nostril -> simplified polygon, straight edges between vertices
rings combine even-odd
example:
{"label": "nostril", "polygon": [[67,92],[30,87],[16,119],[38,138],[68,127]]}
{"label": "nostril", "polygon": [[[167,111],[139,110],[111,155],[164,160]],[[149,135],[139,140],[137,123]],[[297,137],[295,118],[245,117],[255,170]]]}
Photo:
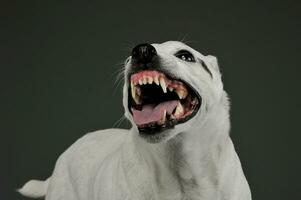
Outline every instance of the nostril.
{"label": "nostril", "polygon": [[146,64],[152,61],[153,57],[158,54],[157,53],[156,50],[152,45],[146,43],[144,44],[140,44],[133,48],[132,53],[132,57],[135,61],[137,63],[142,64]]}
{"label": "nostril", "polygon": [[138,56],[138,49],[136,48],[135,47],[132,51],[132,57],[134,57]]}

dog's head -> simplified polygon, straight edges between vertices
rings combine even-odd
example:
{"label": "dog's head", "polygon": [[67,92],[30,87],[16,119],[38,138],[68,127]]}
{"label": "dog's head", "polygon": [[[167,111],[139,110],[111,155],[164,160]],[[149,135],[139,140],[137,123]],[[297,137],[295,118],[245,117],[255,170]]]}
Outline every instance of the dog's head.
{"label": "dog's head", "polygon": [[160,44],[141,44],[133,48],[131,56],[125,61],[125,82],[123,90],[123,102],[125,110],[125,116],[129,119],[140,136],[153,143],[167,140],[182,132],[184,132],[193,127],[200,126],[206,117],[206,113],[210,112],[211,107],[219,101],[223,93],[223,87],[219,70],[216,58],[212,56],[205,56],[188,46],[180,42],[174,41],[171,41]]}

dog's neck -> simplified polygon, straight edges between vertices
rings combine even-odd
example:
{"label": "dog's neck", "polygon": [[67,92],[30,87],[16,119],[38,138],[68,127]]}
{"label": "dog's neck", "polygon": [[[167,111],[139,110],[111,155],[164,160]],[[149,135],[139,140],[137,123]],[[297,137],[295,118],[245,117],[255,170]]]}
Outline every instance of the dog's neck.
{"label": "dog's neck", "polygon": [[218,168],[220,157],[220,153],[223,148],[229,139],[229,120],[228,107],[221,103],[213,107],[210,113],[209,111],[203,122],[197,122],[186,131],[181,133],[165,142],[153,144],[147,142],[138,136],[138,134],[133,134],[135,144],[139,152],[146,161],[148,165],[152,166],[150,170],[161,171],[165,173],[178,173],[179,176],[189,179],[191,176],[196,177],[200,177],[204,174],[213,175],[209,173],[216,173],[217,170],[212,170]]}

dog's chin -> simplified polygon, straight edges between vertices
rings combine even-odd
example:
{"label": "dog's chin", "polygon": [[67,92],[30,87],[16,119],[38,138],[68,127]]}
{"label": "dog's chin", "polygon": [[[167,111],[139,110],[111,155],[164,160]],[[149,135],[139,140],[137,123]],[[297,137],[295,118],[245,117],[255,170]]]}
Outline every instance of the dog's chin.
{"label": "dog's chin", "polygon": [[158,143],[167,141],[173,137],[173,136],[177,134],[174,130],[167,129],[169,130],[166,130],[158,132],[152,134],[146,133],[148,132],[143,132],[139,131],[139,136],[147,142],[150,143]]}
{"label": "dog's chin", "polygon": [[138,126],[137,128],[136,124],[132,124],[135,128],[136,131],[137,129],[137,135],[142,139],[149,143],[154,143],[152,144],[166,142],[175,138],[182,133],[189,131],[189,128],[193,126],[192,123],[196,120],[192,120],[185,123],[180,124],[176,126],[173,128],[166,129],[155,132],[147,132],[139,131]]}

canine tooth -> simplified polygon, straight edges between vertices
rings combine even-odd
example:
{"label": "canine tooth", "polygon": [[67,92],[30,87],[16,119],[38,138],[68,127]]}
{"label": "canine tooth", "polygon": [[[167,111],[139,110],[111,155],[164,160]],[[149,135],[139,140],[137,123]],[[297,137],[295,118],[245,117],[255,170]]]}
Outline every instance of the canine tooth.
{"label": "canine tooth", "polygon": [[157,76],[154,77],[154,83],[155,81],[156,85],[159,85],[159,77]]}
{"label": "canine tooth", "polygon": [[166,115],[167,111],[165,109],[164,111],[162,121],[164,124],[166,120]]}
{"label": "canine tooth", "polygon": [[140,98],[139,96],[139,92],[140,94],[139,88],[137,88],[134,84],[132,80],[131,82],[131,93],[133,100],[134,98],[135,103],[139,105],[140,104],[141,104]]}
{"label": "canine tooth", "polygon": [[188,93],[189,92],[185,89],[184,91],[183,89],[183,99],[185,99],[187,97]]}
{"label": "canine tooth", "polygon": [[147,77],[143,76],[143,84],[145,85],[147,82]]}
{"label": "canine tooth", "polygon": [[152,77],[148,77],[148,84],[152,84],[153,82],[153,78]]}
{"label": "canine tooth", "polygon": [[176,110],[174,114],[175,116],[179,116],[183,114],[184,110],[184,109],[181,103],[178,103],[177,108],[176,106]]}
{"label": "canine tooth", "polygon": [[133,97],[134,100],[137,105],[140,105],[141,104],[140,97],[137,95],[134,96],[136,97]]}
{"label": "canine tooth", "polygon": [[166,85],[165,81],[163,77],[161,77],[160,80],[160,84],[163,91],[165,94],[167,91]]}
{"label": "canine tooth", "polygon": [[136,94],[135,89],[135,87],[133,81],[131,81],[131,94],[133,99],[135,99]]}
{"label": "canine tooth", "polygon": [[163,114],[161,121],[160,119],[160,124],[164,124],[166,120],[166,114],[167,112],[165,108]]}
{"label": "canine tooth", "polygon": [[185,99],[186,98],[188,94],[186,90],[181,89],[177,89],[176,92],[178,95],[180,99]]}
{"label": "canine tooth", "polygon": [[167,88],[172,92],[174,89],[175,88],[169,87]]}
{"label": "canine tooth", "polygon": [[136,93],[136,95],[141,96],[141,89],[139,87],[135,87],[136,91],[135,89]]}
{"label": "canine tooth", "polygon": [[183,98],[183,94],[182,90],[176,90],[176,92],[178,95],[179,99],[182,99]]}

